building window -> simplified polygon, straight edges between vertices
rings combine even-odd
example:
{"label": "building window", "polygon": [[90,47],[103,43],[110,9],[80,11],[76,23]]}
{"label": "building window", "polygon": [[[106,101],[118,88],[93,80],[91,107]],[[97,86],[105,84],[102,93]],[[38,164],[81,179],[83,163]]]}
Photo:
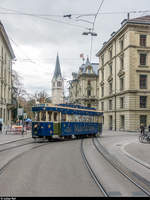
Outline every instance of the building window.
{"label": "building window", "polygon": [[147,89],[147,75],[140,75],[140,89]]}
{"label": "building window", "polygon": [[112,75],[112,62],[109,66],[110,76]]}
{"label": "building window", "polygon": [[147,96],[140,96],[140,108],[146,108],[147,106]]}
{"label": "building window", "polygon": [[102,81],[104,81],[104,69],[102,69]]}
{"label": "building window", "polygon": [[112,48],[110,48],[109,51],[109,56],[111,60],[112,58]]}
{"label": "building window", "polygon": [[147,125],[147,116],[145,115],[140,115],[140,124],[144,124],[145,128]]}
{"label": "building window", "polygon": [[124,78],[120,78],[120,91],[124,90]]}
{"label": "building window", "polygon": [[91,90],[89,88],[87,91],[87,95],[88,97],[91,96]]}
{"label": "building window", "polygon": [[104,111],[104,102],[101,102],[101,110]]}
{"label": "building window", "polygon": [[112,110],[112,100],[109,100],[109,110]]}
{"label": "building window", "polygon": [[147,54],[141,53],[140,56],[140,65],[146,65],[146,60]]}
{"label": "building window", "polygon": [[104,64],[104,55],[102,55],[101,57],[102,67]]}
{"label": "building window", "polygon": [[104,94],[104,87],[101,87],[101,95],[103,98]]}
{"label": "building window", "polygon": [[123,129],[124,129],[125,125],[125,119],[124,115],[121,115],[120,118],[120,128]]}
{"label": "building window", "polygon": [[91,86],[91,81],[89,79],[87,84],[89,85],[87,86]]}
{"label": "building window", "polygon": [[124,55],[121,55],[120,58],[120,69],[124,69]]}
{"label": "building window", "polygon": [[124,97],[121,97],[120,100],[120,108],[124,108]]}
{"label": "building window", "polygon": [[140,46],[141,46],[145,47],[146,45],[146,35],[140,35]]}
{"label": "building window", "polygon": [[112,82],[110,82],[109,85],[109,93],[111,96],[112,92]]}
{"label": "building window", "polygon": [[122,51],[124,48],[124,41],[123,37],[120,41],[120,50]]}

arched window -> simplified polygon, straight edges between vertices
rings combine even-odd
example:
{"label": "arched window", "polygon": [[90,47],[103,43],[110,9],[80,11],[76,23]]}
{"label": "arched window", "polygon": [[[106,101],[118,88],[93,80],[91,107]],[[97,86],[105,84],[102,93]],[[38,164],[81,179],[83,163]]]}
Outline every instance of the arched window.
{"label": "arched window", "polygon": [[91,96],[91,90],[89,88],[87,91],[87,95],[88,97]]}

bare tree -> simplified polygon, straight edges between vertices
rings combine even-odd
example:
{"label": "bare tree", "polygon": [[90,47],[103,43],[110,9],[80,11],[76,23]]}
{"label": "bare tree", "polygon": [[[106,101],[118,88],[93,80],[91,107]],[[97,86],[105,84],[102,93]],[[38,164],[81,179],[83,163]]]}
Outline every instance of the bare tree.
{"label": "bare tree", "polygon": [[41,103],[51,103],[51,99],[50,98],[45,90],[43,90],[39,92],[37,90],[33,96],[33,98],[34,98],[36,102]]}

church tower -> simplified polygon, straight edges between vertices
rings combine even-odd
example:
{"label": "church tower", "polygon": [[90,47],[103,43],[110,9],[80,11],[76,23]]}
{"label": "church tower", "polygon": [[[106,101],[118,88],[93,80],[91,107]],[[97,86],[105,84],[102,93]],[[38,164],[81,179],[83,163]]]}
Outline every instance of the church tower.
{"label": "church tower", "polygon": [[59,59],[58,53],[57,55],[55,69],[54,74],[52,80],[52,104],[59,104],[64,103],[64,80],[62,76],[61,71]]}

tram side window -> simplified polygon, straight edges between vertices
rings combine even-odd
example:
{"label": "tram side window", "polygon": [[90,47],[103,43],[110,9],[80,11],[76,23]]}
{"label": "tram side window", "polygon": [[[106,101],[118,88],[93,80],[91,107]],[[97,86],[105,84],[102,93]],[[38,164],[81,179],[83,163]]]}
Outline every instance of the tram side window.
{"label": "tram side window", "polygon": [[50,111],[48,111],[48,121],[52,121],[52,112]]}
{"label": "tram side window", "polygon": [[46,121],[46,113],[47,112],[43,111],[41,113],[41,121]]}
{"label": "tram side window", "polygon": [[66,114],[62,114],[62,119],[61,119],[64,123],[66,120]]}
{"label": "tram side window", "polygon": [[57,114],[58,113],[54,112],[54,121],[57,121]]}
{"label": "tram side window", "polygon": [[34,117],[35,121],[40,121],[39,112],[35,112]]}

